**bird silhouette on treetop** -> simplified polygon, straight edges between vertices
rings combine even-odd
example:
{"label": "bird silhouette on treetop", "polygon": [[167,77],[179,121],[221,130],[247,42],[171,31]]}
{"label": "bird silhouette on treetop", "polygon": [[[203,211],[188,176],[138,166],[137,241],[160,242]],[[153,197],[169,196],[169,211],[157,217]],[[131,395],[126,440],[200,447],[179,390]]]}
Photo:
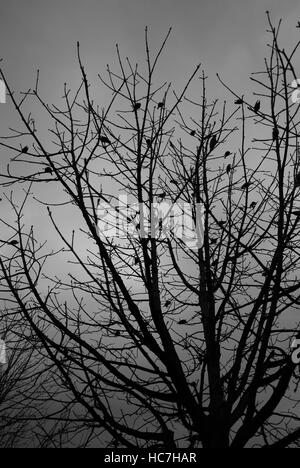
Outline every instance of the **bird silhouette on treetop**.
{"label": "bird silhouette on treetop", "polygon": [[261,107],[261,103],[259,99],[255,104],[254,107],[254,112],[257,113],[258,113]]}
{"label": "bird silhouette on treetop", "polygon": [[104,145],[110,145],[111,143],[110,139],[105,136],[100,136],[100,142]]}
{"label": "bird silhouette on treetop", "polygon": [[133,110],[136,111],[140,109],[141,107],[141,103],[136,103],[134,104],[133,105]]}
{"label": "bird silhouette on treetop", "polygon": [[213,135],[210,142],[210,151],[213,151],[217,144],[217,139],[216,135]]}

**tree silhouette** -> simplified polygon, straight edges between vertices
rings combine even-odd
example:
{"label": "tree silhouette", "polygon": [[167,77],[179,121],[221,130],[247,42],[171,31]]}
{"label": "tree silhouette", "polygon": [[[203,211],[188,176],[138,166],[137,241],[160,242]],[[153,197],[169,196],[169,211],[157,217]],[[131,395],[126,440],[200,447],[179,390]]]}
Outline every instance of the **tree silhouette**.
{"label": "tree silhouette", "polygon": [[34,374],[39,365],[39,353],[36,352],[36,346],[33,346],[33,340],[27,341],[26,336],[28,336],[28,328],[17,313],[12,314],[2,309],[1,318],[1,341],[0,345],[1,351],[0,374],[0,409],[1,413],[0,428],[0,448],[15,448],[19,447],[32,446],[34,442],[34,437],[32,437],[32,431],[36,425],[31,423],[39,416],[41,408],[39,402],[40,385],[38,385],[38,379],[33,379]]}
{"label": "tree silhouette", "polygon": [[[149,448],[203,447],[207,448],[284,447],[297,444],[300,437],[297,368],[291,358],[290,341],[299,327],[296,314],[300,287],[297,272],[299,257],[299,217],[292,213],[299,209],[298,106],[291,101],[292,82],[297,76],[292,64],[297,48],[289,54],[279,46],[279,27],[274,28],[268,15],[272,39],[264,71],[251,75],[256,97],[239,96],[219,78],[230,95],[230,103],[210,102],[207,93],[207,79],[198,65],[180,92],[171,89],[171,84],[156,85],[155,74],[170,31],[155,56],[150,53],[147,29],[145,36],[146,64],[144,68],[124,60],[117,46],[118,71],[107,68],[107,78],[99,75],[100,81],[111,95],[110,103],[102,110],[95,102],[78,47],[78,57],[82,78],[80,86],[73,94],[65,84],[62,107],[47,105],[39,91],[39,78],[34,90],[27,91],[19,102],[2,72],[10,98],[25,128],[8,140],[3,138],[0,144],[15,156],[3,178],[3,187],[15,191],[5,196],[15,215],[15,221],[2,220],[7,239],[15,237],[19,243],[0,256],[1,287],[13,308],[17,307],[39,345],[44,361],[40,373],[50,371],[54,389],[43,394],[45,402],[54,398],[59,408],[50,420],[65,421],[74,443],[106,447]],[[33,199],[57,235],[57,251],[47,250],[46,245],[24,221]],[[25,111],[31,99],[37,100],[51,123],[49,136],[39,129],[32,115]],[[13,193],[26,186],[23,202],[17,202]],[[59,210],[72,214],[74,226],[69,226]],[[198,84],[196,98],[188,96],[194,82]],[[20,153],[20,143],[29,149]]]}

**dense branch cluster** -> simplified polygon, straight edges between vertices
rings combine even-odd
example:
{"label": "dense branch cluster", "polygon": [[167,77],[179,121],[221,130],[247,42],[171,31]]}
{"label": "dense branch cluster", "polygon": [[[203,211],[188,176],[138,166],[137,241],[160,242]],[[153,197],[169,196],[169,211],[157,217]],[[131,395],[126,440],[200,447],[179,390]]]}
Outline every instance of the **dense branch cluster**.
{"label": "dense branch cluster", "polygon": [[[198,65],[180,93],[172,89],[171,84],[156,85],[156,71],[170,33],[152,59],[146,30],[146,67],[134,65],[117,50],[119,71],[107,67],[107,76],[98,78],[112,98],[105,110],[95,104],[78,45],[78,57],[82,80],[75,94],[65,84],[62,108],[48,105],[40,94],[38,75],[35,89],[25,92],[20,102],[1,73],[24,129],[1,139],[1,145],[12,157],[6,173],[1,175],[5,203],[15,216],[1,219],[0,282],[4,316],[10,319],[13,348],[23,346],[29,357],[23,367],[23,392],[33,410],[23,412],[22,418],[34,428],[35,443],[42,445],[137,447],[244,447],[248,446],[283,447],[296,444],[300,436],[297,369],[291,358],[290,340],[298,329],[297,315],[300,293],[298,274],[300,223],[298,127],[298,105],[291,102],[292,82],[298,77],[292,64],[297,48],[290,55],[278,45],[279,30],[269,22],[272,41],[264,72],[251,75],[256,97],[239,96],[219,78],[229,93],[229,103],[209,102],[205,76]],[[57,248],[50,251],[45,240],[38,241],[37,228],[26,225],[26,213],[34,207],[51,227]],[[188,232],[174,229],[159,213],[176,206],[189,226]],[[46,138],[27,106],[37,100],[51,127]],[[191,86],[196,88],[196,97],[190,95]],[[184,216],[184,207],[189,207],[188,218]],[[67,223],[71,213],[73,226]]]}

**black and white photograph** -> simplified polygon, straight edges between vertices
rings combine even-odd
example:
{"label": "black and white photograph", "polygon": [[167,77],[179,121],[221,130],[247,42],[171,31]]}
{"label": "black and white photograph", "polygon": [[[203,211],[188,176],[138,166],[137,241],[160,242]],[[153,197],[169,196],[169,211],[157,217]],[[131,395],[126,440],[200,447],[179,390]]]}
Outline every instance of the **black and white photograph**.
{"label": "black and white photograph", "polygon": [[202,449],[300,449],[300,0],[82,0],[9,0],[0,6],[0,448],[100,449],[98,461],[105,466],[202,465]]}

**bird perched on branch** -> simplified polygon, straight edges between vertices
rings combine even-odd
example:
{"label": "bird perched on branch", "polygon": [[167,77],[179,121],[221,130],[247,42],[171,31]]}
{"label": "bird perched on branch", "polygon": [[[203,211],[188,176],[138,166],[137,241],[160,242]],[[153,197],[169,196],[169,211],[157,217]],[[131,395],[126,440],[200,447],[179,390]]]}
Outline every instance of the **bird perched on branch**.
{"label": "bird perched on branch", "polygon": [[100,136],[100,138],[99,138],[101,143],[104,145],[110,145],[111,143],[110,139],[105,136]]}
{"label": "bird perched on branch", "polygon": [[157,106],[159,110],[160,109],[163,108],[165,104],[163,103],[165,102],[159,102]]}
{"label": "bird perched on branch", "polygon": [[235,100],[235,104],[240,105],[244,104],[243,103],[243,99],[240,98],[240,99]]}
{"label": "bird perched on branch", "polygon": [[194,137],[196,135],[196,131],[194,130],[193,129],[190,133],[190,135]]}
{"label": "bird perched on branch", "polygon": [[171,306],[171,304],[172,304],[170,300],[167,300],[165,303],[165,307],[167,308]]}
{"label": "bird perched on branch", "polygon": [[232,153],[230,151],[226,151],[224,155],[224,157],[225,159],[231,155]]}
{"label": "bird perched on branch", "polygon": [[273,141],[276,141],[279,136],[279,132],[277,128],[275,127],[273,128],[272,137]]}
{"label": "bird perched on branch", "polygon": [[254,106],[254,108],[253,108],[255,113],[258,113],[261,107],[261,103],[260,100],[257,100]]}
{"label": "bird perched on branch", "polygon": [[229,175],[231,171],[232,167],[231,164],[228,164],[226,170],[227,175]]}
{"label": "bird perched on branch", "polygon": [[141,107],[141,103],[136,103],[134,104],[133,105],[133,110],[136,111],[140,109]]}
{"label": "bird perched on branch", "polygon": [[48,166],[48,168],[47,166],[44,170],[45,173],[52,175],[53,173],[52,168]]}
{"label": "bird perched on branch", "polygon": [[26,146],[22,148],[21,153],[26,154],[28,153],[29,149],[29,148],[30,147]]}
{"label": "bird perched on branch", "polygon": [[257,203],[258,202],[252,202],[250,205],[250,209],[254,209],[256,207]]}
{"label": "bird perched on branch", "polygon": [[300,28],[300,21],[298,21],[296,28]]}
{"label": "bird perched on branch", "polygon": [[217,144],[217,139],[216,135],[213,135],[210,141],[210,151],[213,151]]}
{"label": "bird perched on branch", "polygon": [[19,244],[17,240],[13,240],[8,243],[13,246],[17,246]]}
{"label": "bird perched on branch", "polygon": [[180,325],[184,325],[187,324],[187,321],[185,320],[181,320],[177,323]]}
{"label": "bird perched on branch", "polygon": [[249,188],[249,187],[251,184],[251,182],[246,182],[242,185],[241,189],[245,189]]}

